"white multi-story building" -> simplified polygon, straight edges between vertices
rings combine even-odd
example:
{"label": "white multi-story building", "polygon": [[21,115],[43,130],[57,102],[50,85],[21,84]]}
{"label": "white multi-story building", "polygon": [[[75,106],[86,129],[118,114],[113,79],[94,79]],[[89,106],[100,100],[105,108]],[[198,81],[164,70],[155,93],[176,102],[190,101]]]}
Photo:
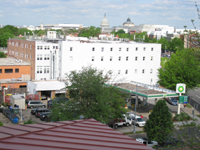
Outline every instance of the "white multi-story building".
{"label": "white multi-story building", "polygon": [[58,71],[59,61],[58,57],[59,55],[59,47],[58,43],[54,43],[41,41],[37,41],[36,43],[35,62],[35,80],[44,80],[57,79],[57,78],[59,75],[59,69]]}
{"label": "white multi-story building", "polygon": [[90,65],[105,72],[112,71],[112,80],[118,82],[130,80],[142,83],[154,85],[157,83],[158,79],[158,71],[157,71],[160,67],[161,44],[149,43],[138,43],[129,41],[125,41],[115,38],[112,41],[111,39],[105,40],[97,40],[78,37],[79,38],[72,38],[67,37],[66,40],[50,39],[46,41],[42,40],[33,41],[12,39],[8,42],[8,50],[9,56],[19,59],[25,60],[31,63],[31,79],[36,80],[43,80],[62,79],[66,79],[66,73],[70,74],[70,71],[82,69],[83,66],[86,67]]}
{"label": "white multi-story building", "polygon": [[103,70],[107,73],[110,69],[113,73],[112,76],[113,80],[117,81],[122,80],[130,80],[139,82],[147,84],[156,84],[158,80],[158,71],[157,71],[160,67],[161,45],[162,44],[144,43],[127,42],[113,41],[106,41],[90,40],[85,42],[83,41],[59,41],[60,49],[60,60],[61,62],[59,67],[60,69],[59,76],[62,80],[66,77],[66,73],[70,73],[70,71],[76,70],[80,70],[84,66],[92,65],[92,67],[96,67],[98,69]]}

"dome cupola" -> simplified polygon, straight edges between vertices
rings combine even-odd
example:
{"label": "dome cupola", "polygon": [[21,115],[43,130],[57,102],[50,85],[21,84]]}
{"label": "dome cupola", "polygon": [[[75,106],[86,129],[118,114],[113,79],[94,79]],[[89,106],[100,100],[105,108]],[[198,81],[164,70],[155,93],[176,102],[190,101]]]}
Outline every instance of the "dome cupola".
{"label": "dome cupola", "polygon": [[109,27],[109,23],[107,17],[106,19],[106,14],[105,14],[103,19],[102,20],[100,27],[102,28],[107,27],[108,28]]}

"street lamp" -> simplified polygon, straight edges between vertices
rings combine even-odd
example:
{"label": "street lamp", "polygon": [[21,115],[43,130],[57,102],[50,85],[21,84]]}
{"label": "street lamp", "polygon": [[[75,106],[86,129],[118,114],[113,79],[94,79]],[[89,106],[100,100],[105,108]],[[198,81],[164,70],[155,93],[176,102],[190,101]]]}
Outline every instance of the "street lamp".
{"label": "street lamp", "polygon": [[136,107],[138,99],[137,98],[137,88],[138,88],[136,83],[136,94],[135,107],[135,115],[134,124],[134,128],[133,133],[137,132],[135,131],[136,119]]}
{"label": "street lamp", "polygon": [[8,90],[8,88],[7,88],[2,89],[4,90],[4,104],[5,102],[5,90]]}

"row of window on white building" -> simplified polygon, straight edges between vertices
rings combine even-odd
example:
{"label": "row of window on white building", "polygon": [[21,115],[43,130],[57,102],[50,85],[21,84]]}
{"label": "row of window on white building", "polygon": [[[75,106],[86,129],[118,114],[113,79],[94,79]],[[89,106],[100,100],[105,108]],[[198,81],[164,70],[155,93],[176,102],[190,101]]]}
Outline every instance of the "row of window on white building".
{"label": "row of window on white building", "polygon": [[49,71],[50,67],[48,66],[37,66],[37,74],[41,74],[44,73],[45,74],[49,74]]}
{"label": "row of window on white building", "polygon": [[[139,49],[139,47],[137,47],[136,46],[135,51],[138,51]],[[101,51],[103,52],[104,51],[104,47],[101,47]],[[73,47],[70,47],[70,51],[73,51]],[[143,47],[143,51],[146,51],[146,47]],[[119,51],[122,51],[122,49],[123,48],[119,47]],[[92,51],[95,51],[95,48],[93,46]],[[113,48],[111,46],[110,51],[113,51]],[[129,48],[126,48],[126,51],[129,51]],[[153,48],[151,48],[151,51],[153,51]]]}
{"label": "row of window on white building", "polygon": [[[43,50],[44,47],[44,50],[49,50],[50,48],[50,46],[37,46],[37,50]],[[53,49],[58,49],[58,46],[53,46]]]}
{"label": "row of window on white building", "polygon": [[[95,56],[92,56],[92,57],[91,61],[95,61]],[[118,61],[121,61],[122,59],[122,58],[120,55],[118,58]],[[101,61],[104,61],[104,56],[101,56]],[[113,59],[113,56],[110,56],[110,61],[114,60]],[[127,62],[129,59],[129,57],[127,56],[125,58]],[[70,60],[72,61],[73,60],[73,56],[70,56]],[[136,56],[135,59],[136,62],[138,60],[138,56]],[[152,55],[150,60],[153,61],[153,57]],[[145,61],[145,57],[143,57],[143,61]]]}
{"label": "row of window on white building", "polygon": [[37,60],[49,60],[50,56],[49,54],[44,54],[44,56],[43,58],[43,54],[37,54]]}
{"label": "row of window on white building", "polygon": [[[135,72],[133,73],[137,74],[138,73],[138,69],[135,69]],[[142,69],[142,73],[144,74],[145,73],[145,69]],[[150,73],[152,74],[153,73],[153,69],[150,69]],[[118,74],[121,74],[121,70],[118,70]],[[125,74],[128,74],[128,70],[125,70]]]}

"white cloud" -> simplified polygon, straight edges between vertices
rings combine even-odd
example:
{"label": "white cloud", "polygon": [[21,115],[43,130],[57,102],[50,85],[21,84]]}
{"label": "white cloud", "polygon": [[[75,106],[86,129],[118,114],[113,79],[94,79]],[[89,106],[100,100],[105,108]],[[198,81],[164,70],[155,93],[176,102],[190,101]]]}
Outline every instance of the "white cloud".
{"label": "white cloud", "polygon": [[142,15],[136,12],[128,12],[128,14],[133,15]]}
{"label": "white cloud", "polygon": [[[178,24],[185,24],[188,19],[188,23],[193,17],[196,21],[200,21],[196,17],[197,15],[195,5],[195,0],[47,0],[19,0],[15,1],[11,0],[2,1],[0,0],[0,4],[2,7],[1,12],[0,10],[2,16],[6,16],[7,19],[3,20],[1,19],[3,24],[7,24],[10,22],[17,25],[27,23],[27,25],[31,24],[38,25],[39,20],[43,20],[44,24],[49,22],[54,23],[68,22],[69,23],[80,23],[86,26],[93,25],[99,26],[105,12],[111,26],[121,25],[129,16],[133,20],[136,25],[145,23],[160,24],[170,24],[174,26]],[[200,2],[196,2],[200,6]]]}
{"label": "white cloud", "polygon": [[182,18],[174,16],[175,17],[170,17],[166,19],[170,20],[184,20]]}

